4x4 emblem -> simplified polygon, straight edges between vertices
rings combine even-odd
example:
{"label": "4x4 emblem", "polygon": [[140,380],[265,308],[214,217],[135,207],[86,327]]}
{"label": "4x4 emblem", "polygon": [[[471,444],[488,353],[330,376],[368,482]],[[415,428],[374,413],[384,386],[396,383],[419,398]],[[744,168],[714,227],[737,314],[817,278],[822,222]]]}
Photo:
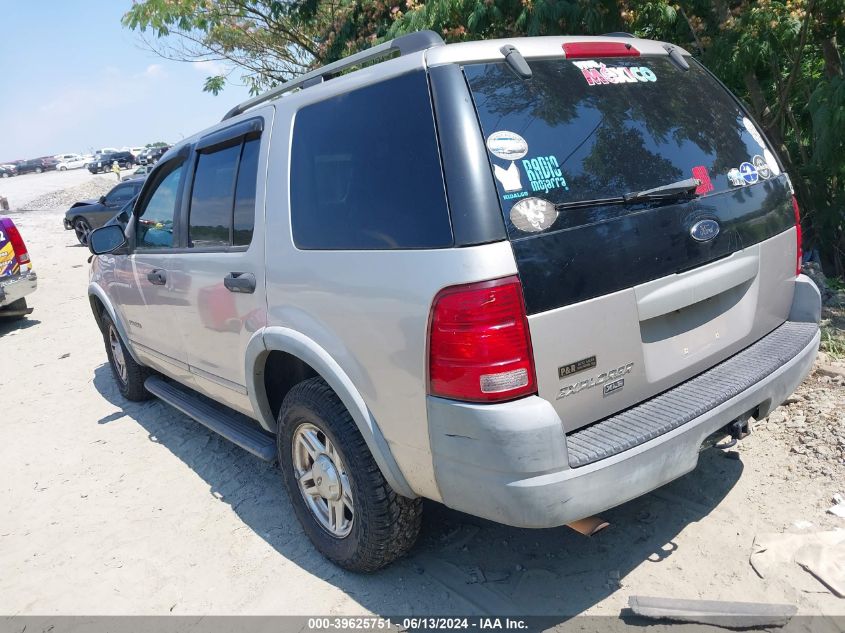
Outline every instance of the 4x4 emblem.
{"label": "4x4 emblem", "polygon": [[700,242],[708,241],[713,239],[720,233],[720,225],[714,220],[710,219],[706,219],[697,222],[690,228],[690,234],[692,238]]}

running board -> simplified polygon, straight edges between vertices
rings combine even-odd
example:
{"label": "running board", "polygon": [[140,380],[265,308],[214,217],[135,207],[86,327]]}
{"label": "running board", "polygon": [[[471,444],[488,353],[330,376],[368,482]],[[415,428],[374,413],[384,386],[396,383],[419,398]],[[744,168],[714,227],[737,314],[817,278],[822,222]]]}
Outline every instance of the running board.
{"label": "running board", "polygon": [[276,445],[274,436],[260,429],[253,420],[222,405],[215,406],[195,392],[178,384],[167,381],[158,376],[150,376],[144,383],[145,389],[160,399],[245,450],[265,461],[272,462],[276,460]]}

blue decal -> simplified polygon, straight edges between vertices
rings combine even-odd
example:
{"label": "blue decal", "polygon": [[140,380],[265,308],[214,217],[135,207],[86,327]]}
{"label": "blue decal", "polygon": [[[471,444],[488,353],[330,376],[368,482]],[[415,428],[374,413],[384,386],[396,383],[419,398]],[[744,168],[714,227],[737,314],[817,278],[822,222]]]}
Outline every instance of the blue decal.
{"label": "blue decal", "polygon": [[555,156],[551,155],[549,156],[542,156],[530,159],[524,159],[521,161],[524,168],[529,179],[531,191],[536,192],[542,192],[546,193],[553,189],[562,188],[566,190],[569,189],[566,181],[562,174],[559,164]]}
{"label": "blue decal", "polygon": [[757,170],[750,162],[743,162],[740,166],[739,171],[746,184],[753,184],[757,182],[759,177]]}

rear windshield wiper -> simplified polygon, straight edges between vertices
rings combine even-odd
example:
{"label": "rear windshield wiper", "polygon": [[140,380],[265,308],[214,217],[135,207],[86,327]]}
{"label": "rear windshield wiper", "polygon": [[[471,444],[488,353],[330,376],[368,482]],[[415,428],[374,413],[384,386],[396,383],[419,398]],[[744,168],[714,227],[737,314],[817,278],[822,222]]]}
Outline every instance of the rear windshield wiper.
{"label": "rear windshield wiper", "polygon": [[690,178],[651,189],[624,194],[622,197],[625,203],[640,202],[645,202],[655,200],[668,200],[677,199],[694,196],[695,189],[701,185],[701,181],[695,178]]}
{"label": "rear windshield wiper", "polygon": [[692,178],[637,192],[627,193],[621,196],[607,198],[577,201],[559,203],[554,206],[556,210],[572,209],[598,206],[643,203],[655,201],[669,201],[696,197],[695,190],[701,183],[699,179]]}

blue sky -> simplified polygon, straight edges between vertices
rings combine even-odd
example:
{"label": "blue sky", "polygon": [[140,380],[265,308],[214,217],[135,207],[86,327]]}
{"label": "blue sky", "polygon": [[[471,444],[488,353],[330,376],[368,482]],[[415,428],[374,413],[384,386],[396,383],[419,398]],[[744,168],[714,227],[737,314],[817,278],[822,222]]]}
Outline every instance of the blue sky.
{"label": "blue sky", "polygon": [[213,64],[196,64],[166,60],[145,48],[138,34],[121,26],[120,19],[131,4],[130,0],[52,0],[48,2],[0,0],[0,141],[0,162],[107,147],[137,146],[161,140],[173,143],[218,121],[231,106],[249,97],[246,87],[229,85],[216,97],[201,90],[206,76],[216,73]]}

